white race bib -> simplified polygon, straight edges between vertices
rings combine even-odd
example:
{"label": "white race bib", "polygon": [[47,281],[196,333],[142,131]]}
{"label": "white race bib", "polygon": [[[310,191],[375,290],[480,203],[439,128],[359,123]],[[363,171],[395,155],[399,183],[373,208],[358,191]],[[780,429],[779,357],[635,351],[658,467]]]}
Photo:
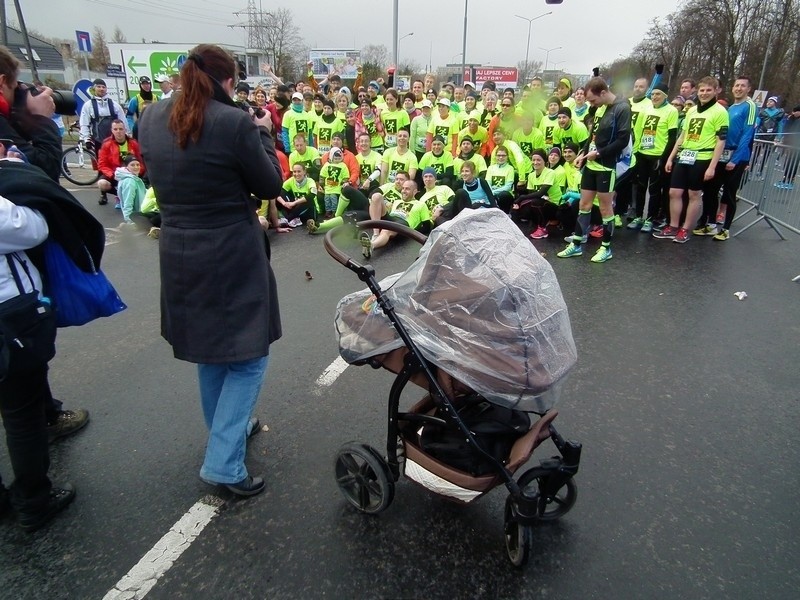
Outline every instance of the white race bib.
{"label": "white race bib", "polygon": [[387,147],[395,147],[397,144],[397,135],[395,134],[387,134],[385,137],[385,143]]}
{"label": "white race bib", "polygon": [[733,150],[731,149],[724,149],[719,162],[726,163],[730,162],[731,158],[732,158]]}
{"label": "white race bib", "polygon": [[643,135],[641,141],[641,146],[640,144],[641,149],[646,150],[650,150],[654,148],[655,144],[655,136],[651,135]]}
{"label": "white race bib", "polygon": [[588,151],[589,153],[598,151],[597,150],[597,147],[595,143],[594,142],[590,142],[589,148]]}
{"label": "white race bib", "polygon": [[697,159],[697,151],[684,149],[680,151],[678,163],[680,164],[687,165],[694,165]]}

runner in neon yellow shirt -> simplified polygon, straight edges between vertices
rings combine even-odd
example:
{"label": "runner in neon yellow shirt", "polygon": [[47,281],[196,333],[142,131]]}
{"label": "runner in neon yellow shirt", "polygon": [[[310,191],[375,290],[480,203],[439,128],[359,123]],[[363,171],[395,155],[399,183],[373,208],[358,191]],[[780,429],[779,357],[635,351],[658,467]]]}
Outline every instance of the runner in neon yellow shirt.
{"label": "runner in neon yellow shirt", "polygon": [[502,131],[498,130],[494,132],[494,140],[495,147],[490,157],[490,164],[494,164],[497,160],[496,156],[497,152],[497,147],[502,145],[506,148],[508,155],[508,160],[517,173],[519,186],[524,186],[527,176],[531,169],[531,159],[523,153],[519,145],[510,140],[506,140]]}
{"label": "runner in neon yellow shirt", "polygon": [[342,189],[342,185],[349,179],[349,171],[343,161],[343,154],[340,148],[334,148],[329,152],[330,159],[322,168],[320,172],[320,186],[323,190],[324,194],[325,212],[326,218],[332,217],[337,210]]}
{"label": "runner in neon yellow shirt", "polygon": [[558,127],[553,134],[553,146],[558,146],[563,148],[564,144],[572,142],[582,146],[589,136],[588,130],[581,122],[573,120],[571,109],[567,107],[561,107],[557,114]]}
{"label": "runner in neon yellow shirt", "polygon": [[[402,183],[401,199],[390,204],[384,203],[370,203],[370,215],[373,220],[386,220],[402,224],[414,229],[418,229],[430,222],[431,216],[426,203],[416,199],[417,185],[415,181],[409,179]],[[385,229],[370,237],[368,232],[363,231],[359,237],[362,247],[362,252],[365,258],[369,258],[373,251],[387,245],[397,234]]]}
{"label": "runner in neon yellow shirt", "polygon": [[576,102],[574,98],[572,98],[572,85],[569,79],[565,77],[560,79],[556,87],[555,95],[559,100],[561,104],[561,107],[567,107],[571,109],[575,108]]}
{"label": "runner in neon yellow shirt", "polygon": [[450,109],[450,101],[446,98],[439,98],[437,101],[437,113],[433,115],[427,134],[427,140],[426,147],[430,152],[434,137],[439,136],[445,140],[445,149],[450,153],[451,157],[455,156],[457,151],[458,122],[455,115],[451,114]]}
{"label": "runner in neon yellow shirt", "polygon": [[438,135],[432,140],[432,150],[426,153],[419,162],[418,168],[423,170],[429,167],[433,168],[437,174],[437,183],[445,185],[452,185],[454,180],[453,161],[453,157],[450,153],[445,151],[445,144],[444,139]]}
{"label": "runner in neon yellow shirt", "polygon": [[290,170],[297,163],[303,164],[310,177],[315,180],[318,178],[321,167],[321,158],[320,154],[316,148],[306,146],[305,134],[297,134],[294,140],[295,150],[290,153],[288,158]]}
{"label": "runner in neon yellow shirt", "polygon": [[545,142],[545,148],[549,153],[549,149],[554,145],[554,140],[555,132],[558,127],[558,111],[561,107],[560,101],[557,97],[552,97],[548,100],[547,107],[547,113],[540,122],[539,127],[543,134]]}
{"label": "runner in neon yellow shirt", "polygon": [[511,210],[514,198],[515,188],[515,183],[518,178],[517,172],[508,161],[509,153],[508,149],[503,145],[498,145],[494,150],[494,163],[490,164],[487,170],[485,179],[487,181],[499,207],[508,214]]}
{"label": "runner in neon yellow shirt", "polygon": [[[670,224],[660,232],[654,232],[652,236],[662,239],[671,239],[682,244],[687,241],[702,211],[702,190],[706,182],[714,178],[716,168],[724,149],[729,123],[728,112],[717,102],[716,91],[719,86],[718,81],[712,77],[704,77],[699,81],[697,90],[698,104],[690,109],[685,118],[682,131],[665,164],[666,173],[671,173],[670,204]],[[683,190],[688,190],[689,203],[686,209],[686,216],[681,227],[680,218],[683,207]]]}
{"label": "runner in neon yellow shirt", "polygon": [[344,131],[344,122],[338,118],[334,112],[334,103],[327,98],[322,101],[323,105],[322,114],[317,120],[314,130],[315,146],[321,153],[328,152],[332,146],[331,141],[334,133]]}
{"label": "runner in neon yellow shirt", "polygon": [[547,167],[547,159],[544,150],[536,149],[532,155],[532,169],[527,178],[524,193],[521,194],[512,207],[511,217],[530,221],[534,227],[530,235],[531,239],[541,239],[549,236],[546,227],[548,222],[556,217],[562,191],[561,187],[556,183],[555,173]]}
{"label": "runner in neon yellow shirt", "polygon": [[454,158],[453,164],[454,174],[460,174],[463,163],[471,160],[475,167],[475,175],[483,177],[487,171],[487,167],[484,157],[475,151],[473,142],[471,136],[465,136],[461,139],[460,148],[460,152],[458,156]]}
{"label": "runner in neon yellow shirt", "polygon": [[411,122],[410,137],[410,147],[414,152],[419,162],[426,151],[427,143],[427,133],[432,120],[432,103],[425,98],[421,104],[421,108],[422,114],[418,116]]}
{"label": "runner in neon yellow shirt", "polygon": [[529,113],[521,113],[520,118],[521,128],[514,132],[512,139],[520,148],[523,153],[526,157],[531,157],[534,150],[545,148],[544,136],[540,129],[534,128],[534,117]]}
{"label": "runner in neon yellow shirt", "polygon": [[393,88],[389,88],[384,95],[386,103],[386,108],[382,110],[379,115],[384,127],[384,145],[386,149],[397,147],[397,135],[400,130],[410,131],[410,121],[407,111],[398,105],[399,99],[399,93]]}
{"label": "runner in neon yellow shirt", "polygon": [[[393,182],[397,173],[401,171],[407,172],[412,179],[414,178],[418,167],[418,162],[415,153],[409,147],[409,134],[407,130],[402,129],[397,132],[397,146],[386,150],[383,154],[380,167],[381,171],[380,183]],[[387,99],[390,95],[387,91]]]}

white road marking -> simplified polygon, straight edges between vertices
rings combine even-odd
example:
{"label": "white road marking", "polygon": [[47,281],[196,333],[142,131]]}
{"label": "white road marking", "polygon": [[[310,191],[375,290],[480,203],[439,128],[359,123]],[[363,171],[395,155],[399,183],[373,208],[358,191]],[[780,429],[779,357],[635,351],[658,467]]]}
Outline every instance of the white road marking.
{"label": "white road marking", "polygon": [[217,496],[206,496],[193,505],[134,567],[105,595],[103,600],[139,600],[145,596],[198,536],[214,517],[218,515],[220,507],[225,503]]}
{"label": "white road marking", "polygon": [[316,381],[316,386],[312,392],[316,395],[320,395],[323,387],[327,387],[333,384],[349,365],[341,357],[337,357],[323,372]]}

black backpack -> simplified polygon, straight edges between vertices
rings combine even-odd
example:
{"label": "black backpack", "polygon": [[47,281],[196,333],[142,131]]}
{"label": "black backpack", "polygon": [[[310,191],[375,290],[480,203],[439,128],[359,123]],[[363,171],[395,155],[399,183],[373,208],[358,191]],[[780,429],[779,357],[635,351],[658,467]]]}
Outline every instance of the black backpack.
{"label": "black backpack", "polygon": [[117,114],[113,102],[109,97],[108,102],[110,115],[101,117],[100,118],[98,102],[96,98],[91,99],[94,116],[90,126],[92,136],[98,146],[107,138],[111,135],[112,122],[118,118]]}
{"label": "black backpack", "polygon": [[[469,429],[480,446],[491,455],[504,465],[507,461],[512,447],[516,440],[529,431],[531,423],[527,413],[493,404],[479,396],[469,396],[458,409],[459,416]],[[456,469],[478,476],[487,474],[497,470],[490,462],[469,447],[460,431],[451,425],[445,426],[425,423],[419,436],[419,445],[422,450],[434,458]],[[438,408],[434,416],[444,418]]]}

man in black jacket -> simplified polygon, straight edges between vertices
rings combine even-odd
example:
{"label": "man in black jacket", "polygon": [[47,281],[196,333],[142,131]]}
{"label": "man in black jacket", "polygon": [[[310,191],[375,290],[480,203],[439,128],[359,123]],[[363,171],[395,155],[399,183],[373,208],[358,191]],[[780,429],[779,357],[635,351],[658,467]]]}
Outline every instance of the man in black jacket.
{"label": "man in black jacket", "polygon": [[631,106],[625,98],[617,98],[609,89],[605,81],[599,77],[593,77],[585,86],[587,103],[595,110],[591,134],[581,152],[575,160],[575,168],[580,168],[585,164],[581,182],[581,194],[578,217],[572,242],[557,256],[564,258],[582,255],[582,240],[589,227],[592,206],[595,196],[599,197],[601,214],[603,222],[603,240],[601,246],[591,260],[597,264],[612,259],[611,242],[614,226],[613,202],[617,183],[616,165],[631,144]]}

